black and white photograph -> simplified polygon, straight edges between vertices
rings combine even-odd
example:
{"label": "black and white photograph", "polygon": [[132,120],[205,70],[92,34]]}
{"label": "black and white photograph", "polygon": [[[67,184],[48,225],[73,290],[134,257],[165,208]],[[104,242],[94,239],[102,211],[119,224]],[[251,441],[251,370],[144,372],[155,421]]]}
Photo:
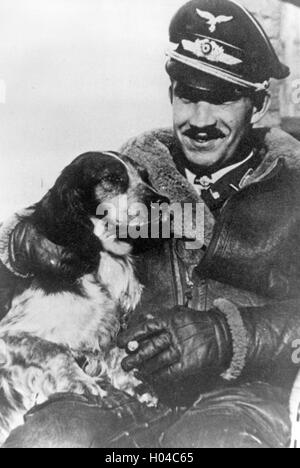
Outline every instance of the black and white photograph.
{"label": "black and white photograph", "polygon": [[300,448],[300,0],[0,0],[0,448],[101,448],[103,463],[142,464],[200,464],[199,448]]}

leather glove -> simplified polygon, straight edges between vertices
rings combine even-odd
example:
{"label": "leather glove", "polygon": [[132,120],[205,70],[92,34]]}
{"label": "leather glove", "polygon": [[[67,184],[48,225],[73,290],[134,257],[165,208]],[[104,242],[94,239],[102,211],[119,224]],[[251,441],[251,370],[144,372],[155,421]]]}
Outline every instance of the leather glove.
{"label": "leather glove", "polygon": [[60,246],[53,243],[41,234],[39,232],[34,225],[26,221],[22,221],[16,227],[12,233],[10,239],[10,253],[12,265],[14,269],[23,275],[34,274],[45,274],[63,278],[74,279],[82,275],[86,270],[86,266],[76,254]]}
{"label": "leather glove", "polygon": [[[222,313],[217,310],[206,312],[195,311],[184,307],[178,307],[168,310],[160,310],[153,314],[151,318],[145,318],[138,323],[129,323],[128,330],[119,335],[118,344],[121,348],[125,348],[129,355],[121,364],[126,372],[134,369],[138,371],[137,376],[152,387],[162,401],[171,406],[184,406],[194,402],[202,390],[208,391],[209,383],[216,380],[223,372],[229,368],[232,357],[232,345],[231,334],[226,319]],[[134,342],[138,343],[138,349],[132,351],[132,346]]]}

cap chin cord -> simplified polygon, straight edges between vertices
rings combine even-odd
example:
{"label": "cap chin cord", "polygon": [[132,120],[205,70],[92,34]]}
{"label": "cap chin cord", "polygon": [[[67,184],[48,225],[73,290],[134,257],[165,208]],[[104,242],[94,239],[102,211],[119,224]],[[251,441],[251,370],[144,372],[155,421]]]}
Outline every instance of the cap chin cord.
{"label": "cap chin cord", "polygon": [[187,57],[180,54],[174,50],[176,44],[171,44],[170,48],[166,51],[166,55],[170,58],[176,61],[216,77],[245,88],[249,88],[253,89],[257,92],[266,91],[270,88],[270,82],[271,81],[267,80],[262,83],[254,83],[243,79],[233,74],[225,72],[221,69],[217,67],[212,65],[208,65],[198,60]]}

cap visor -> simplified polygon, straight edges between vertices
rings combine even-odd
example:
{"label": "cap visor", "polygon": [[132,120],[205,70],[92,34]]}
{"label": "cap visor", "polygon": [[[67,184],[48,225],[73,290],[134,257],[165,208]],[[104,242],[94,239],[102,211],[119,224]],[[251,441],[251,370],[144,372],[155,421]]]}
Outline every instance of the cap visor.
{"label": "cap visor", "polygon": [[226,81],[211,74],[206,73],[202,71],[194,69],[194,68],[181,63],[174,60],[168,60],[166,67],[167,72],[172,79],[179,82],[183,83],[188,86],[201,90],[219,94],[221,89],[224,94],[234,95],[238,91],[245,91],[245,87],[240,87],[239,85],[230,83]]}

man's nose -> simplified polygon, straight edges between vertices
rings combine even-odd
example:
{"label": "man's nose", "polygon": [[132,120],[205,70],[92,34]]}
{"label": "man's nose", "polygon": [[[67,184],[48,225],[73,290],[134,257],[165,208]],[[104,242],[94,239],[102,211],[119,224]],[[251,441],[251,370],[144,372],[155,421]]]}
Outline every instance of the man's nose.
{"label": "man's nose", "polygon": [[206,102],[202,102],[194,103],[193,105],[189,121],[190,125],[196,127],[200,128],[214,126],[217,124],[217,119],[214,114],[214,106]]}

